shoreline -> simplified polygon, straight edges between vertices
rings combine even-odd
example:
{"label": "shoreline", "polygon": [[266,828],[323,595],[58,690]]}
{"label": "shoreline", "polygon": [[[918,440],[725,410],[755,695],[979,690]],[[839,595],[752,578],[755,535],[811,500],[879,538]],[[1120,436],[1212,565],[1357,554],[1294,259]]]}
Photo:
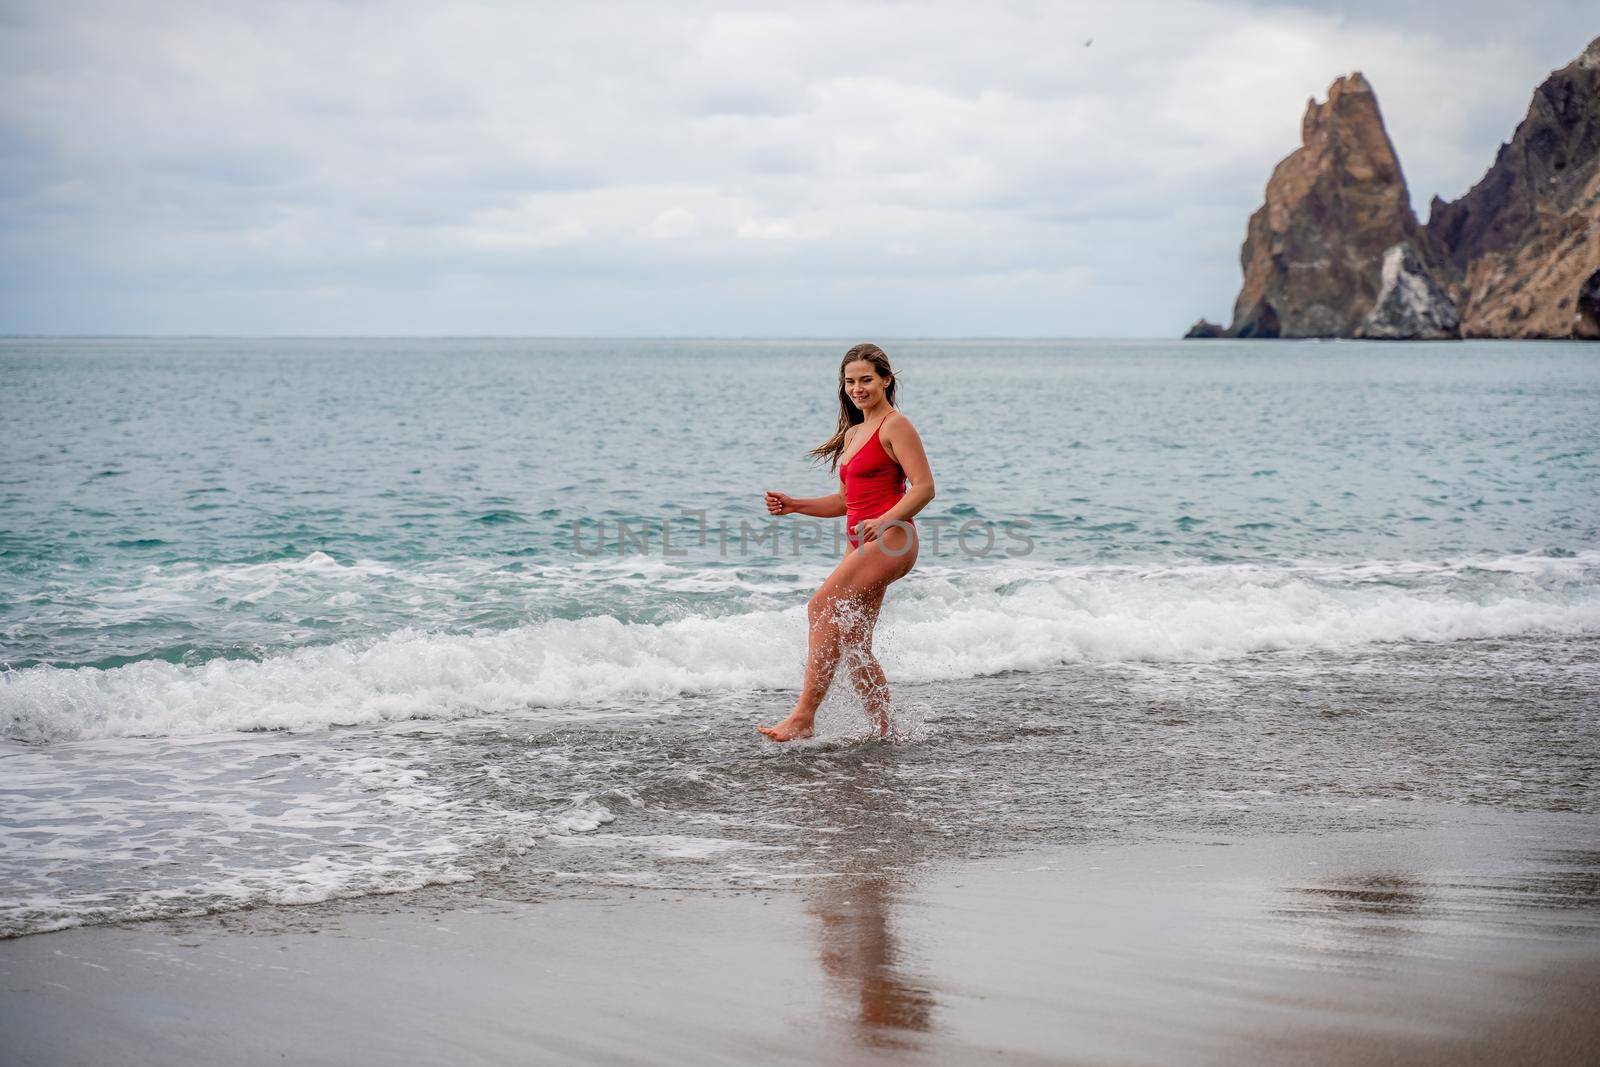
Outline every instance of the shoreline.
{"label": "shoreline", "polygon": [[35,934],[0,944],[0,1024],[13,1063],[118,1062],[638,1062],[963,1062],[1190,1063],[1201,1062],[1580,1063],[1600,1050],[1600,816],[1434,807],[1420,829],[1240,836],[1188,834],[1177,840],[1058,847],[979,861],[929,863],[902,877],[863,868],[785,891],[603,889],[534,902],[496,899],[472,884],[391,896]]}

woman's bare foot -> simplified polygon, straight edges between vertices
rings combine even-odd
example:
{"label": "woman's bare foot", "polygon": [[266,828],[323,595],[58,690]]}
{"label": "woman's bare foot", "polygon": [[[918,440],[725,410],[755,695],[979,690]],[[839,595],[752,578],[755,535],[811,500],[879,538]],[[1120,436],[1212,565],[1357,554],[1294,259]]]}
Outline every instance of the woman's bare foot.
{"label": "woman's bare foot", "polygon": [[768,727],[757,727],[759,732],[776,742],[784,742],[795,739],[803,739],[813,736],[813,719],[800,717],[792,712],[790,716],[778,723]]}

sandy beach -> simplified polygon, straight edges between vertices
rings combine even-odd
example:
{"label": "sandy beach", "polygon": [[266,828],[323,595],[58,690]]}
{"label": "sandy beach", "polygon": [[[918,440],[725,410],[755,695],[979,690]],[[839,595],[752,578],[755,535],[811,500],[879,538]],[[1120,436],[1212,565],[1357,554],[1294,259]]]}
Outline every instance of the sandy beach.
{"label": "sandy beach", "polygon": [[967,1062],[1125,1064],[1234,1063],[1586,1063],[1600,1053],[1600,821],[1591,816],[1430,808],[1415,830],[1232,838],[1210,837],[1022,853],[972,864],[931,864],[909,879],[846,875],[799,891],[729,893],[615,889],[544,901],[491,900],[467,886],[397,897],[41,934],[0,944],[0,1022],[11,1063],[408,1063]]}
{"label": "sandy beach", "polygon": [[0,8],[5,176],[0,192],[0,1065],[1050,1065],[1593,1065],[1600,1064],[1600,58],[1593,3],[1345,5],[1167,0],[1136,4],[118,4],[12,0]]}

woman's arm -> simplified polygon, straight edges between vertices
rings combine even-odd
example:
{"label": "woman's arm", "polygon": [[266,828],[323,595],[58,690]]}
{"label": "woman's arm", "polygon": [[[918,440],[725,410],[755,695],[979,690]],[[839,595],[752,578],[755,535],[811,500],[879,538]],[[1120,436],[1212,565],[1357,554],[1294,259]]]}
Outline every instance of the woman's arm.
{"label": "woman's arm", "polygon": [[842,491],[818,498],[794,498],[782,493],[768,491],[766,501],[769,512],[774,515],[782,515],[794,513],[822,518],[839,517],[846,514],[846,507]]}
{"label": "woman's arm", "polygon": [[931,468],[918,433],[908,418],[902,415],[900,421],[892,426],[885,425],[880,432],[880,442],[906,473],[908,487],[902,499],[875,521],[878,526],[897,520],[902,521],[912,518],[930,503],[936,495]]}

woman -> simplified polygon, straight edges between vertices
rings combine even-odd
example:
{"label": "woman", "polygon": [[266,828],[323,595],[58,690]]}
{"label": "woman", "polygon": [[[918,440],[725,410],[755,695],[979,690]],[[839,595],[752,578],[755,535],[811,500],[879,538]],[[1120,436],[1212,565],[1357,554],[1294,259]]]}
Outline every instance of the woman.
{"label": "woman", "polygon": [[918,543],[913,517],[935,498],[935,487],[922,443],[910,421],[894,407],[896,384],[886,353],[874,344],[859,344],[847,351],[841,364],[839,384],[840,414],[835,435],[809,454],[832,462],[840,474],[841,490],[823,497],[801,499],[777,492],[766,493],[767,510],[773,515],[800,514],[824,518],[846,516],[849,547],[838,565],[808,603],[809,648],[803,688],[789,717],[759,731],[778,742],[812,736],[815,715],[829,688],[841,655],[848,657],[849,675],[881,737],[889,732],[889,693],[884,673],[871,651],[871,636],[887,586],[910,571],[917,559]]}

